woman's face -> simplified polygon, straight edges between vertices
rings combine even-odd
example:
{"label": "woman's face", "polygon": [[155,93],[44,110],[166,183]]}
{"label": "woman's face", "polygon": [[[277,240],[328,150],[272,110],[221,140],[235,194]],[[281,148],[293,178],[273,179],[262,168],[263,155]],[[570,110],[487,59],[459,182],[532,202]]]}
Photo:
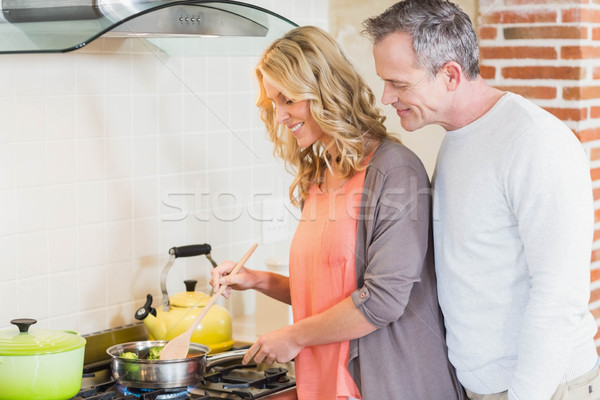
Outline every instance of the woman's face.
{"label": "woman's face", "polygon": [[272,101],[275,111],[277,123],[286,125],[292,135],[296,138],[298,145],[302,148],[308,147],[319,140],[325,144],[328,143],[328,137],[324,133],[310,112],[310,105],[308,100],[303,100],[295,102],[286,98],[274,84],[264,75],[262,81],[268,98]]}

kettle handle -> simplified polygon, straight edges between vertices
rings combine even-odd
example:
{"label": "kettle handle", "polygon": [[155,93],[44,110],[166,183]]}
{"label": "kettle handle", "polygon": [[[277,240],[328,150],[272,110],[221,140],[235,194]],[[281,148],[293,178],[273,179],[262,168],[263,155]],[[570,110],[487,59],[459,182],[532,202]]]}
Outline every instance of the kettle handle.
{"label": "kettle handle", "polygon": [[217,266],[216,262],[212,258],[210,254],[211,250],[211,245],[204,243],[206,244],[200,244],[188,245],[176,247],[172,247],[169,251],[170,256],[168,261],[161,273],[160,284],[162,296],[162,307],[164,311],[168,311],[170,306],[170,302],[166,284],[167,275],[171,267],[177,258],[182,257],[191,257],[201,255],[205,255],[207,259],[211,262],[213,268]]}
{"label": "kettle handle", "polygon": [[204,243],[206,244],[201,244],[189,245],[177,247],[173,247],[169,250],[169,254],[175,255],[175,258],[184,257],[191,257],[201,255],[210,254],[211,250],[211,245]]}
{"label": "kettle handle", "polygon": [[210,262],[213,268],[217,267],[216,262],[212,258],[210,253],[212,249],[210,245],[205,243],[206,244],[201,244],[189,245],[177,247],[173,247],[169,250],[169,254],[174,258],[185,257],[191,257],[201,255],[205,255]]}

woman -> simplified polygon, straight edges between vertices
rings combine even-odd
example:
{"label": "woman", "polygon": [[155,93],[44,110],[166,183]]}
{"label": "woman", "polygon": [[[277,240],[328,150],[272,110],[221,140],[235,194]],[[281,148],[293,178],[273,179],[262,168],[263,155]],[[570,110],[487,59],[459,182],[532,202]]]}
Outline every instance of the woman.
{"label": "woman", "polygon": [[298,399],[412,399],[449,400],[461,398],[461,391],[447,358],[442,321],[437,301],[431,249],[429,180],[419,159],[387,132],[372,93],[335,41],[320,28],[305,26],[293,30],[273,43],[262,56],[256,69],[260,92],[257,103],[277,156],[297,173],[289,189],[292,202],[302,208],[302,214],[289,251],[290,277],[244,267],[236,276],[226,276],[235,264],[229,260],[213,270],[212,283],[215,290],[223,283],[236,290],[254,289],[293,306],[294,324],[262,336],[246,353],[243,362],[286,362],[295,358]]}

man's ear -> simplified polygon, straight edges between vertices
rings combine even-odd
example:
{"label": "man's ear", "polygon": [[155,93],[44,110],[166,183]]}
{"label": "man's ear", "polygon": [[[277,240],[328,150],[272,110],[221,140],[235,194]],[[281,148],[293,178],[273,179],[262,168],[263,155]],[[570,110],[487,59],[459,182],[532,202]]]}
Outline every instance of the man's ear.
{"label": "man's ear", "polygon": [[441,67],[440,73],[449,91],[456,91],[463,78],[462,74],[462,70],[461,66],[457,63],[453,61],[449,61]]}

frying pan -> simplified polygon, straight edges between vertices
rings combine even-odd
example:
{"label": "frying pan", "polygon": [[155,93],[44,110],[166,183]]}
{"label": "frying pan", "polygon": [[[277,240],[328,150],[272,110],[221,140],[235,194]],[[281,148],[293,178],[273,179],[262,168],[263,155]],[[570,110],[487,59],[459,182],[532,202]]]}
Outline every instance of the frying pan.
{"label": "frying pan", "polygon": [[[214,366],[241,359],[246,352],[246,349],[230,351],[207,356],[210,347],[195,343],[191,343],[187,357],[183,359],[161,360],[146,360],[151,347],[164,346],[168,341],[137,341],[120,344],[109,347],[106,351],[111,357],[111,372],[114,379],[123,386],[145,389],[177,388],[197,385],[202,381],[208,369]],[[137,354],[140,359],[126,359],[118,356],[124,352],[132,352]]]}

